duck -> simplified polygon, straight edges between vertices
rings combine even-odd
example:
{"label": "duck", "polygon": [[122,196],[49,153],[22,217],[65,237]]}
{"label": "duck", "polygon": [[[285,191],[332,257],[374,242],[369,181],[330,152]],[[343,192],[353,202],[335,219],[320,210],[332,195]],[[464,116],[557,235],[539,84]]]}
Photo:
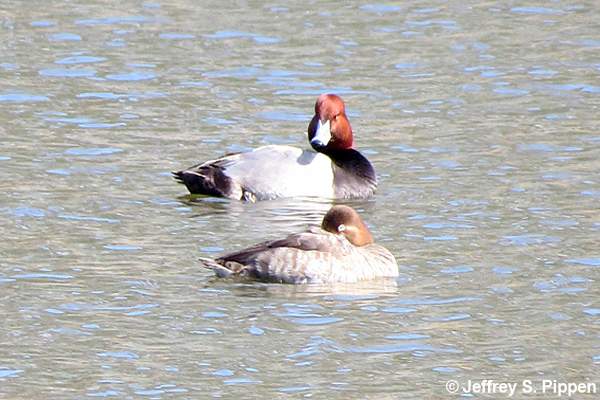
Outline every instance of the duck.
{"label": "duck", "polygon": [[218,278],[239,278],[273,283],[306,284],[354,283],[378,278],[397,277],[399,273],[397,262],[391,252],[384,247],[375,243],[372,235],[358,213],[351,207],[344,205],[335,205],[325,214],[320,227],[310,227],[304,232],[292,234],[282,239],[263,242],[236,252],[229,253],[215,259],[205,258],[200,259],[203,266],[214,271]]}
{"label": "duck", "polygon": [[203,162],[186,169],[172,172],[176,181],[185,185],[190,193],[252,202],[287,197],[315,197],[335,199],[364,199],[373,195],[377,186],[377,178],[373,167],[366,157],[354,148],[353,132],[345,110],[345,105],[342,99],[334,94],[321,94],[315,103],[314,114],[308,126],[308,139],[312,148],[308,150],[286,145],[267,145],[245,152],[228,154],[216,159]]}

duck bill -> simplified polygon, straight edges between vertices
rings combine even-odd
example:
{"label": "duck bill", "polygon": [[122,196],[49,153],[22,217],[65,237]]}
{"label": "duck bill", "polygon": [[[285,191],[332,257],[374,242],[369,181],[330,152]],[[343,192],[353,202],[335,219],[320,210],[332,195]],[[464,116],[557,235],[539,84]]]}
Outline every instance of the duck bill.
{"label": "duck bill", "polygon": [[321,148],[326,147],[329,142],[331,138],[330,120],[328,120],[323,124],[320,119],[317,124],[316,132],[314,137],[310,141],[311,145],[315,148]]}

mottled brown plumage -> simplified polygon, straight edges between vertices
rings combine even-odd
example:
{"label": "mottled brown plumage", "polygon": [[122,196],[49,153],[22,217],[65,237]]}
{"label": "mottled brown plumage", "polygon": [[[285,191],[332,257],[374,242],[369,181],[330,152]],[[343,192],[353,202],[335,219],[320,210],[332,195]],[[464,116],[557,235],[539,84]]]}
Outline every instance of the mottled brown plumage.
{"label": "mottled brown plumage", "polygon": [[354,282],[381,277],[394,277],[399,274],[395,258],[387,249],[374,243],[372,236],[356,211],[346,206],[333,206],[325,216],[321,228],[314,227],[304,232],[290,235],[283,239],[264,242],[237,252],[227,254],[214,260],[202,259],[204,266],[214,270],[219,277],[237,276],[271,282],[294,283],[311,283]]}

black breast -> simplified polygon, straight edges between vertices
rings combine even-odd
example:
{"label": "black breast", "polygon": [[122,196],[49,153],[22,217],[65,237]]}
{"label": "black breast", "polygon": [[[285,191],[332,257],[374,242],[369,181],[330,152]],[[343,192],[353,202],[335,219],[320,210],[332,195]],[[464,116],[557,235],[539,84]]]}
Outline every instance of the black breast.
{"label": "black breast", "polygon": [[353,149],[346,149],[344,150],[330,150],[325,153],[331,158],[334,165],[333,171],[334,175],[335,196],[339,198],[366,198],[373,195],[377,186],[377,178],[373,167],[369,161],[360,153]]}

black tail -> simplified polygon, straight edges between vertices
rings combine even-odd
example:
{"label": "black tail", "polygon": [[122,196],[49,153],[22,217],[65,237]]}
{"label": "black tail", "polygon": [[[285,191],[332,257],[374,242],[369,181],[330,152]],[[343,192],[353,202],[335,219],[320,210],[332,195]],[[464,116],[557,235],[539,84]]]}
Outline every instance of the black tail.
{"label": "black tail", "polygon": [[230,197],[233,191],[233,181],[224,173],[223,169],[218,166],[212,165],[207,165],[191,169],[172,172],[173,177],[177,182],[185,185],[191,194],[200,194],[219,197]]}
{"label": "black tail", "polygon": [[183,184],[184,184],[183,177],[183,172],[185,171],[181,170],[183,171],[173,171],[171,172],[172,176],[178,183]]}

